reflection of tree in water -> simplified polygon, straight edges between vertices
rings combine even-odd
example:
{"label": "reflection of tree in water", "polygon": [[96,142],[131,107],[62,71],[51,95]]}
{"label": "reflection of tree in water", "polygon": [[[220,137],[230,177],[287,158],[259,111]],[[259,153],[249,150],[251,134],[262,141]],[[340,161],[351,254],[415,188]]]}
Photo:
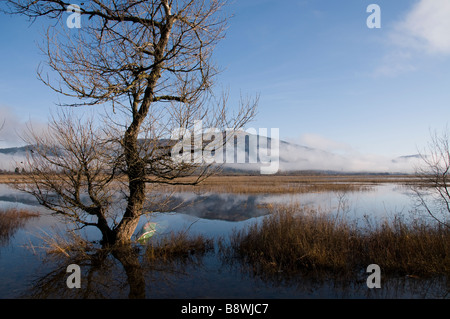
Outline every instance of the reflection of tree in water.
{"label": "reflection of tree in water", "polygon": [[118,249],[113,251],[112,254],[121,264],[126,274],[127,279],[129,287],[129,298],[133,299],[140,298],[145,298],[145,284],[144,271],[139,260],[139,252],[135,250],[130,246],[126,249]]}
{"label": "reflection of tree in water", "polygon": [[[152,282],[160,281],[156,287],[170,286],[171,280],[175,280],[181,276],[188,276],[185,266],[198,267],[201,263],[202,251],[197,254],[191,252],[168,259],[153,261],[147,260],[143,246],[129,246],[112,250],[99,249],[91,253],[81,253],[68,257],[64,255],[59,255],[46,261],[51,268],[46,274],[35,279],[30,288],[22,297],[42,299],[46,298],[79,299],[129,298],[133,299],[146,298],[148,289],[152,289]],[[70,273],[65,272],[69,264],[78,264],[81,269],[81,288],[68,289],[66,282]]]}
{"label": "reflection of tree in water", "polygon": [[[109,293],[117,289],[104,289],[116,284],[117,276],[113,275],[117,270],[117,260],[108,252],[103,250],[99,250],[92,254],[78,254],[74,256],[67,257],[63,255],[52,256],[51,260],[45,260],[44,264],[52,269],[42,276],[40,276],[32,282],[30,290],[25,293],[25,297],[38,298],[106,298],[111,297]],[[66,280],[69,274],[66,271],[68,265],[77,264],[81,270],[81,289],[69,289],[66,284]],[[114,288],[121,288],[119,286]]]}
{"label": "reflection of tree in water", "polygon": [[[62,255],[47,264],[52,268],[46,274],[36,279],[27,293],[22,296],[29,298],[97,299],[116,298],[149,298],[155,296],[185,297],[194,292],[176,290],[168,294],[164,289],[170,290],[172,286],[179,287],[179,281],[193,276],[194,270],[202,270],[204,253],[195,254],[189,253],[172,258],[150,261],[145,257],[145,253],[139,249],[129,247],[125,249],[113,251],[99,250],[89,255],[85,254],[68,258]],[[223,259],[220,267],[230,267],[228,271],[239,273],[240,278],[252,278],[258,287],[262,283],[269,289],[276,291],[280,287],[282,292],[288,290],[293,292],[293,296],[331,298],[375,298],[379,299],[390,298],[449,298],[448,280],[444,278],[421,279],[402,276],[382,276],[382,289],[368,289],[366,283],[368,274],[362,271],[351,276],[347,276],[329,272],[320,272],[314,271],[292,274],[284,272],[262,272],[255,269],[253,265],[235,260],[231,262]],[[82,272],[81,277],[81,289],[69,289],[66,285],[66,280],[70,274],[66,272],[67,265],[74,263],[80,266]],[[248,280],[243,280],[244,284],[251,285]],[[255,297],[249,294],[248,298]],[[255,291],[256,297],[259,292]]]}

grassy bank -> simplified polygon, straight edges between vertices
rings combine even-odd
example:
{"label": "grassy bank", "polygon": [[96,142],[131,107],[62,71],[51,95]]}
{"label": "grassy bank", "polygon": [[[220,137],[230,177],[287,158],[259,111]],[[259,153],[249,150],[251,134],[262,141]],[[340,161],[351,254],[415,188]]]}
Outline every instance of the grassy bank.
{"label": "grassy bank", "polygon": [[[298,193],[340,192],[366,191],[370,190],[376,185],[383,183],[395,183],[405,185],[417,182],[416,178],[410,175],[398,176],[386,175],[388,176],[366,175],[289,175],[284,176],[278,175],[266,175],[228,176],[219,175],[210,177],[197,186],[160,186],[161,190],[180,192],[185,191],[208,192],[248,194],[275,194]],[[184,178],[179,181],[188,181],[193,178]]]}
{"label": "grassy bank", "polygon": [[237,259],[257,273],[261,274],[285,272],[291,274],[312,271],[328,271],[345,274],[361,272],[370,264],[379,264],[384,274],[419,276],[450,275],[450,229],[437,225],[431,225],[417,220],[411,223],[398,218],[365,227],[357,226],[355,222],[350,222],[343,218],[333,218],[328,215],[292,206],[282,206],[273,209],[272,213],[260,223],[256,223],[241,231],[233,233],[229,247],[223,247],[225,254]]}
{"label": "grassy bank", "polygon": [[[340,175],[317,174],[315,175],[306,174],[298,175],[217,175],[209,177],[200,184],[195,186],[180,186],[154,185],[148,190],[155,190],[173,192],[193,191],[196,192],[220,192],[244,194],[255,194],[268,193],[272,194],[321,192],[334,191],[344,192],[369,190],[375,185],[383,183],[387,183],[406,184],[410,185],[418,182],[417,178],[412,175]],[[30,178],[25,174],[4,174],[0,176],[0,183],[10,183],[27,182]],[[176,182],[192,182],[197,178],[193,177],[187,177],[183,178],[178,178]]]}

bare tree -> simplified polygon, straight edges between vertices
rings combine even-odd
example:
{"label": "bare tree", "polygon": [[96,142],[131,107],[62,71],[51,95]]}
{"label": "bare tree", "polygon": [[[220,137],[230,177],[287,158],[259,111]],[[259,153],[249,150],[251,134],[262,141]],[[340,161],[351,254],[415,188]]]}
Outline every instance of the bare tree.
{"label": "bare tree", "polygon": [[[46,139],[30,133],[32,145],[37,145],[34,155],[30,157],[28,170],[33,173],[32,184],[22,188],[34,194],[42,204],[58,213],[72,218],[83,225],[99,227],[105,243],[112,244],[129,242],[143,212],[147,183],[180,184],[179,177],[195,173],[198,178],[192,183],[198,183],[209,174],[205,163],[181,163],[172,160],[161,141],[168,138],[175,128],[193,130],[195,121],[202,120],[207,127],[239,129],[254,117],[257,100],[242,100],[237,110],[231,115],[226,97],[216,98],[213,88],[214,78],[219,72],[211,60],[214,46],[223,38],[228,18],[223,12],[224,0],[91,0],[80,8],[82,27],[75,32],[65,26],[66,10],[71,3],[59,0],[6,0],[8,13],[22,14],[32,19],[46,17],[59,22],[61,27],[50,26],[47,32],[45,44],[42,49],[46,56],[49,69],[58,75],[59,81],[55,84],[41,67],[38,71],[40,79],[53,90],[65,96],[75,98],[76,102],[64,103],[63,106],[105,105],[104,119],[107,124],[98,129],[93,121],[80,122],[67,115],[53,121]],[[118,186],[125,176],[125,207],[119,218],[112,222],[107,219],[111,211],[113,195],[124,191]],[[52,175],[55,170],[59,172],[58,178]]]}
{"label": "bare tree", "polygon": [[431,134],[431,139],[425,151],[421,152],[420,156],[423,164],[416,168],[416,175],[420,181],[412,187],[419,201],[420,206],[424,208],[431,217],[442,225],[450,228],[450,224],[446,221],[450,218],[450,137],[447,130],[440,134],[436,133]]}
{"label": "bare tree", "polygon": [[36,197],[39,203],[59,215],[69,219],[81,227],[95,226],[101,231],[104,242],[108,242],[109,238],[114,238],[114,233],[108,221],[113,217],[111,208],[119,203],[116,197],[118,186],[115,182],[118,176],[119,163],[114,161],[114,152],[110,141],[101,129],[96,128],[92,118],[82,119],[74,117],[68,112],[61,112],[57,117],[53,117],[46,132],[35,133],[31,128],[24,137],[25,141],[32,146],[23,167],[27,173],[25,182],[13,184],[16,188],[29,193]]}

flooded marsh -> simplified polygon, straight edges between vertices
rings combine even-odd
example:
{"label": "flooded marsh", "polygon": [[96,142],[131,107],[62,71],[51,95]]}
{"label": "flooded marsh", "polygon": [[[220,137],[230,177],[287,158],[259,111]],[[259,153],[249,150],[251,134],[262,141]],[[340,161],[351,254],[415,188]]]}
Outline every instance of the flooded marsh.
{"label": "flooded marsh", "polygon": [[[386,248],[388,244],[383,242],[395,233],[403,233],[403,239],[415,235],[403,227],[416,220],[415,229],[428,230],[419,227],[417,221],[432,223],[427,214],[418,210],[412,193],[406,185],[398,180],[393,182],[364,183],[365,188],[348,187],[346,191],[328,188],[311,192],[218,192],[213,189],[185,190],[173,193],[170,204],[177,210],[168,209],[142,217],[136,233],[149,221],[159,226],[154,236],[145,244],[135,243],[129,250],[109,251],[98,249],[99,231],[87,227],[77,232],[67,232],[70,227],[39,206],[33,199],[4,185],[0,185],[0,203],[3,215],[8,210],[25,210],[39,213],[39,217],[24,219],[0,248],[0,267],[1,273],[0,298],[121,298],[183,299],[190,298],[432,298],[449,298],[448,266],[449,260],[448,241],[444,240],[437,244],[436,251],[440,249],[440,271],[422,271],[431,267],[434,261],[428,255],[429,264],[415,265],[413,259],[407,260],[408,249],[416,251],[418,246],[406,246],[397,251]],[[274,213],[283,207],[325,216],[322,222],[323,236],[310,225],[299,234],[299,229],[291,228],[290,242],[275,242],[283,237],[274,237],[274,232],[257,232]],[[369,263],[379,263],[382,270],[382,289],[368,289],[366,282],[368,275],[365,270]],[[268,259],[237,254],[237,240],[251,234],[256,238],[250,249],[254,252],[267,253]],[[299,265],[286,251],[286,244],[291,250],[300,246],[291,239],[303,238],[305,245],[316,245],[316,252],[322,252],[313,258],[310,252],[293,250],[294,256],[305,262],[299,271],[290,267]],[[69,264],[78,264],[81,270],[81,289],[69,289],[65,283],[68,276],[66,269]],[[385,229],[384,237],[372,238],[365,242],[357,242],[344,236],[352,237],[351,231],[358,229],[362,238],[368,226],[374,229]],[[352,258],[343,259],[343,247],[350,251],[352,245],[364,245],[366,257],[351,265]],[[388,254],[399,255],[409,268],[390,270]],[[331,228],[325,221],[347,221],[352,228],[345,230]],[[404,222],[399,229],[389,229],[386,223],[400,219]],[[322,261],[331,262],[340,267],[318,267]],[[414,245],[431,246],[421,239],[413,239]],[[275,251],[271,244],[280,244],[281,253]],[[342,238],[332,241],[333,231]],[[330,239],[321,249],[317,243]],[[256,236],[265,236],[266,243]],[[359,186],[361,181],[351,180]],[[448,236],[448,231],[438,236]],[[153,210],[150,203],[147,210]]]}

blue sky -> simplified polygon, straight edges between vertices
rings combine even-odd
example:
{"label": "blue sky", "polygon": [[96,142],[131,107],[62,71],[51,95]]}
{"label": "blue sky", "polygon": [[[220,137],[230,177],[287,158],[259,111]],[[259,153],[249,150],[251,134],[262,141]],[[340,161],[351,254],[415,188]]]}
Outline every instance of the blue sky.
{"label": "blue sky", "polygon": [[[216,47],[215,61],[226,70],[216,79],[219,84],[230,88],[232,95],[229,103],[236,103],[238,96],[260,94],[259,116],[248,126],[258,128],[279,128],[282,139],[343,154],[374,154],[391,157],[414,154],[428,142],[430,130],[442,130],[450,118],[450,1],[446,0],[308,0],[267,1],[263,0],[243,0],[232,3],[227,10],[235,15],[229,22],[227,37]],[[16,142],[10,130],[18,130],[26,120],[43,124],[59,97],[36,78],[36,69],[39,63],[45,61],[37,47],[42,29],[39,23],[30,26],[24,17],[0,15],[0,117],[8,118],[0,146],[6,146]],[[366,24],[368,4],[377,3],[381,9],[381,29],[369,29]]]}

